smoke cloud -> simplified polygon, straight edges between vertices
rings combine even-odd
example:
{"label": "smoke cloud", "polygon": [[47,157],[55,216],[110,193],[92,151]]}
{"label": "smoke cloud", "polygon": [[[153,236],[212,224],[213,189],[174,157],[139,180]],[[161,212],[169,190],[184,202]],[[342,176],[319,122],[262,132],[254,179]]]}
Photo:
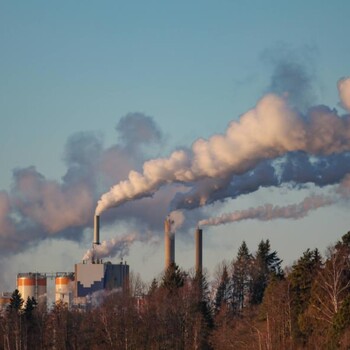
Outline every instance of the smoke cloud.
{"label": "smoke cloud", "polygon": [[285,219],[299,219],[306,216],[310,211],[333,204],[334,202],[332,198],[320,195],[315,195],[305,198],[301,203],[284,206],[275,206],[268,204],[254,208],[223,214],[217,217],[202,220],[198,222],[198,226],[212,226],[230,223],[250,219],[255,219],[265,221],[284,218]]}
{"label": "smoke cloud", "polygon": [[200,181],[192,186],[190,190],[186,192],[178,193],[174,198],[171,205],[173,209],[193,209],[202,206],[211,204],[217,201],[229,198],[233,199],[245,194],[249,194],[262,188],[282,186],[286,184],[292,188],[299,188],[307,185],[311,183],[320,187],[337,184],[350,172],[350,154],[347,152],[339,154],[333,154],[328,156],[310,157],[306,152],[291,152],[286,155],[272,160],[266,160],[260,163],[256,168],[241,175],[236,175],[227,179],[209,179]]}
{"label": "smoke cloud", "polygon": [[96,245],[92,248],[87,251],[84,256],[82,260],[86,261],[88,260],[95,259],[112,258],[117,257],[121,259],[129,253],[129,249],[133,242],[138,238],[138,234],[132,233],[122,237],[114,238],[108,240],[104,240],[100,245]]}
{"label": "smoke cloud", "polygon": [[[87,132],[77,133],[68,139],[63,157],[67,170],[59,181],[48,179],[33,166],[14,169],[12,188],[7,192],[0,192],[0,251],[2,255],[17,253],[35,245],[47,237],[81,241],[83,230],[92,228],[94,210],[98,214],[104,212],[103,223],[107,225],[116,221],[132,223],[139,232],[161,232],[164,217],[170,210],[191,209],[256,191],[261,187],[278,186],[282,184],[298,187],[312,183],[321,186],[338,183],[350,172],[350,124],[348,115],[340,116],[336,111],[324,106],[316,106],[301,114],[296,107],[306,103],[299,92],[304,91],[305,95],[311,96],[311,77],[301,65],[279,61],[272,77],[268,94],[261,99],[254,108],[230,123],[225,133],[214,135],[208,139],[198,139],[188,148],[177,149],[167,157],[157,158],[164,141],[162,134],[153,119],[140,113],[129,113],[117,123],[118,142],[108,147],[104,146],[102,137],[99,133]],[[343,78],[338,84],[340,99],[343,106],[349,106],[349,78]],[[176,222],[183,223],[182,213],[178,212]],[[115,206],[119,207],[117,211],[104,211]]]}
{"label": "smoke cloud", "polygon": [[90,189],[82,183],[78,184],[61,186],[56,182],[46,180],[42,175],[38,173],[34,167],[14,171],[15,184],[15,188],[12,199],[15,206],[22,217],[29,218],[39,227],[50,235],[63,230],[68,227],[78,227],[85,224],[93,208],[93,199]]}
{"label": "smoke cloud", "polygon": [[315,50],[310,47],[304,47],[300,49],[291,48],[281,42],[274,47],[264,50],[262,57],[262,61],[269,67],[273,68],[269,85],[267,88],[267,92],[276,94],[280,96],[287,96],[289,104],[294,107],[303,112],[307,110],[314,103],[316,95],[314,91],[315,73],[315,63],[313,58],[315,55]]}
{"label": "smoke cloud", "polygon": [[120,136],[121,142],[128,151],[128,152],[136,155],[139,153],[140,149],[147,145],[154,145],[161,144],[163,137],[161,132],[152,117],[150,117],[140,113],[130,113],[125,116],[121,118],[116,128]]}
{"label": "smoke cloud", "polygon": [[186,183],[190,185],[209,179],[219,182],[227,182],[227,179],[254,170],[262,161],[281,157],[291,152],[304,152],[312,156],[329,156],[333,154],[339,154],[350,151],[350,116],[341,117],[335,111],[323,106],[313,107],[309,112],[306,117],[300,114],[288,104],[288,100],[280,96],[270,94],[263,97],[257,104],[255,108],[247,112],[237,121],[231,122],[225,134],[212,136],[209,140],[200,139],[195,142],[190,150],[177,150],[172,153],[169,158],[160,158],[151,160],[144,163],[142,172],[132,171],[128,174],[128,179],[120,182],[103,195],[99,201],[95,213],[99,215],[106,209],[118,206],[128,201],[153,195],[163,185],[174,183]]}
{"label": "smoke cloud", "polygon": [[341,198],[346,199],[350,199],[350,174],[347,174],[339,185],[337,189],[336,190],[337,194],[341,196]]}
{"label": "smoke cloud", "polygon": [[[13,181],[10,191],[0,191],[0,251],[2,256],[19,252],[34,246],[46,238],[59,238],[79,241],[83,238],[83,233],[86,228],[92,228],[95,205],[101,193],[107,190],[114,182],[122,179],[133,169],[141,167],[149,152],[156,152],[163,142],[162,134],[152,118],[139,113],[131,113],[120,119],[116,129],[119,135],[119,142],[105,149],[101,134],[91,132],[82,132],[72,135],[67,141],[63,157],[67,170],[60,181],[48,179],[33,166],[13,170]],[[118,219],[128,221],[136,215],[139,221],[143,221],[143,226],[147,231],[151,226],[157,230],[161,228],[161,219],[166,215],[169,198],[163,194],[159,194],[149,210],[155,216],[151,221],[147,219],[148,212],[141,211],[137,202],[115,215],[105,215],[103,219],[106,225]],[[153,225],[158,218],[158,226]]]}
{"label": "smoke cloud", "polygon": [[169,214],[172,224],[172,231],[176,232],[183,224],[185,220],[185,217],[182,211],[176,210],[178,211],[174,211]]}
{"label": "smoke cloud", "polygon": [[338,81],[338,90],[341,102],[342,107],[346,109],[348,111],[350,111],[350,79],[348,76],[347,78],[343,78]]}
{"label": "smoke cloud", "polygon": [[219,216],[201,220],[198,222],[198,226],[213,226],[235,222],[250,219],[254,219],[262,221],[268,221],[276,219],[299,219],[308,215],[310,211],[337,203],[341,199],[350,199],[350,174],[347,174],[341,182],[333,189],[331,194],[327,196],[321,195],[312,195],[305,198],[301,203],[284,206],[274,206],[271,204],[267,204],[254,208],[223,214]]}

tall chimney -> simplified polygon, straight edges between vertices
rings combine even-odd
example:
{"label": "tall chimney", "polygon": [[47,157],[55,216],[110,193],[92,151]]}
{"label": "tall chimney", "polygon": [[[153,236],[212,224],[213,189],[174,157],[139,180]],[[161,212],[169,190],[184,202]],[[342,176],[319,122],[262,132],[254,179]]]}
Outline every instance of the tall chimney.
{"label": "tall chimney", "polygon": [[195,260],[195,269],[196,273],[201,273],[202,271],[202,229],[198,228],[197,228],[195,232],[195,255],[196,253]]}
{"label": "tall chimney", "polygon": [[175,235],[171,230],[171,226],[172,222],[169,216],[165,220],[164,225],[164,229],[165,237],[164,235],[165,253],[165,270],[167,270],[172,263],[175,263]]}
{"label": "tall chimney", "polygon": [[99,226],[99,217],[100,216],[96,215],[94,217],[94,233],[93,244],[95,244],[99,245],[100,243]]}

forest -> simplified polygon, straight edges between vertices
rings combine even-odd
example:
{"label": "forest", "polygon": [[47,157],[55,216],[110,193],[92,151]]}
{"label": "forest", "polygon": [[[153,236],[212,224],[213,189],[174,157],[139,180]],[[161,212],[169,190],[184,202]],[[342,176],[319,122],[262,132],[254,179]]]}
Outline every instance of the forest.
{"label": "forest", "polygon": [[281,269],[282,261],[271,247],[269,240],[261,240],[255,252],[250,252],[245,242],[241,244],[236,257],[229,262],[221,261],[210,281],[206,274],[183,271],[179,266],[172,264],[159,279],[155,279],[147,286],[138,275],[131,275],[128,289],[124,291],[113,291],[107,294],[95,306],[83,311],[58,303],[48,310],[39,306],[34,299],[23,300],[17,290],[13,292],[10,305],[2,314],[0,320],[0,350],[65,349],[143,349],[147,350],[192,349],[255,349],[259,350],[286,349],[350,349],[350,231],[322,254],[316,249],[307,249],[292,266]]}

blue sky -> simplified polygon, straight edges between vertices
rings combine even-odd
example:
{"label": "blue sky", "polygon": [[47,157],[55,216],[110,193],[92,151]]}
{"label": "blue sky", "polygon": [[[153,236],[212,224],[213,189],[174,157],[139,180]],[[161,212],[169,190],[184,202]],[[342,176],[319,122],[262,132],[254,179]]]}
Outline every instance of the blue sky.
{"label": "blue sky", "polygon": [[[338,108],[337,80],[349,74],[350,48],[347,44],[349,1],[344,1],[231,1],[179,1],[175,2],[153,1],[73,1],[48,2],[44,1],[0,1],[0,118],[1,160],[0,189],[9,193],[13,184],[12,169],[32,166],[47,179],[60,182],[68,167],[64,160],[67,139],[76,133],[88,131],[98,134],[103,140],[105,148],[119,142],[115,127],[122,116],[137,112],[151,116],[163,135],[162,147],[148,150],[154,156],[167,155],[178,146],[190,146],[198,138],[224,132],[228,124],[253,107],[269,88],[276,61],[298,62],[304,67],[312,84],[312,104],[323,104]],[[232,259],[242,239],[246,239],[251,250],[255,250],[260,238],[270,238],[272,246],[288,264],[297,258],[306,247],[318,246],[322,250],[349,229],[346,210],[338,205],[322,209],[299,221],[283,220],[260,223],[249,221],[209,229],[205,253],[209,270],[223,258]],[[53,259],[50,268],[60,270],[69,268],[82,256],[87,244],[61,240],[44,240],[33,248],[11,256],[12,273],[33,262],[33,269],[44,269],[48,259],[45,255],[56,250],[67,255],[63,264],[61,256]],[[261,191],[234,201],[226,201],[226,207],[216,206],[217,213],[254,206],[273,200],[277,204],[294,203],[308,194],[301,191],[273,189]],[[138,243],[132,250],[128,259],[132,268],[148,279],[161,271],[163,249],[162,244],[144,247]],[[179,264],[186,268],[191,266],[192,254],[186,239],[178,240]],[[124,221],[122,227],[110,225],[108,230],[130,230]],[[12,277],[6,276],[2,278],[8,286]]]}

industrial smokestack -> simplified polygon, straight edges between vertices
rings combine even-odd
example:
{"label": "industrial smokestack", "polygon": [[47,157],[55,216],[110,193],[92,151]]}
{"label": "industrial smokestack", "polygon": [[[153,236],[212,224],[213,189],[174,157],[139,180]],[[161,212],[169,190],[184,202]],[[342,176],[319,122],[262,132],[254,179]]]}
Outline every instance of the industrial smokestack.
{"label": "industrial smokestack", "polygon": [[94,218],[94,235],[93,244],[95,245],[99,245],[100,243],[99,226],[99,215],[95,215]]}
{"label": "industrial smokestack", "polygon": [[171,226],[173,222],[170,218],[171,217],[167,217],[165,220],[164,225],[164,230],[165,236],[164,240],[165,246],[165,270],[167,270],[172,263],[175,263],[175,235],[173,231],[172,233]]}
{"label": "industrial smokestack", "polygon": [[201,229],[197,227],[196,231],[195,232],[195,255],[196,253],[195,260],[195,269],[196,273],[201,273],[202,271],[202,229]]}

